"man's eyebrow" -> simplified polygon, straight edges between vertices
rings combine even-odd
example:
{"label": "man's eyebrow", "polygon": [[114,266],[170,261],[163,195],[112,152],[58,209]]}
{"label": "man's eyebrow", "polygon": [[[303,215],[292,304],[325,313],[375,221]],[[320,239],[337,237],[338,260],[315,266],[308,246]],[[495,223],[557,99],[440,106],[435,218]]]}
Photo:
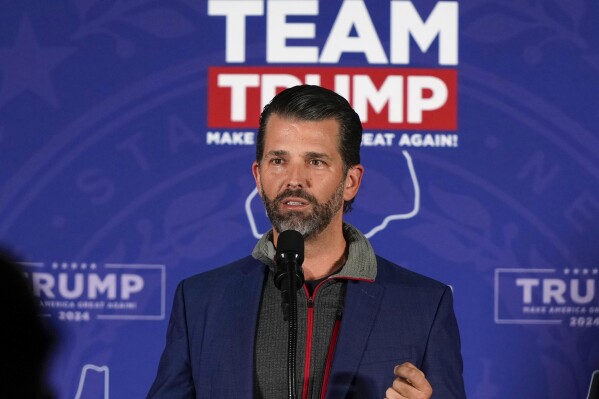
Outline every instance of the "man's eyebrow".
{"label": "man's eyebrow", "polygon": [[327,159],[331,159],[331,158],[328,154],[324,153],[316,152],[307,152],[303,154],[305,158],[314,158]]}
{"label": "man's eyebrow", "polygon": [[289,152],[284,150],[271,150],[265,155],[269,156],[273,156],[277,157],[281,156],[285,156],[289,154]]}

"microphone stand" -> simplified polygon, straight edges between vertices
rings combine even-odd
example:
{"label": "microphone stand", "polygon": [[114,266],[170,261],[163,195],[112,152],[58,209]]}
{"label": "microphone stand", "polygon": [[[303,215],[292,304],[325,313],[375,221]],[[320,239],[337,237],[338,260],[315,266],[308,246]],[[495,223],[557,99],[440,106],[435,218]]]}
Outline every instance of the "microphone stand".
{"label": "microphone stand", "polygon": [[296,292],[303,284],[303,271],[301,268],[301,259],[298,259],[297,255],[292,253],[285,253],[280,255],[284,265],[280,265],[274,277],[275,284],[282,292],[282,306],[285,320],[288,320],[288,342],[287,355],[288,399],[296,399],[296,364],[297,342],[297,331],[298,327],[297,320],[297,299]]}
{"label": "microphone stand", "polygon": [[287,264],[288,270],[287,289],[289,317],[288,332],[288,361],[287,365],[288,379],[288,399],[296,399],[296,363],[297,341],[297,305],[296,284],[296,271],[297,269],[296,262],[288,262]]}
{"label": "microphone stand", "polygon": [[275,256],[276,268],[274,279],[275,286],[282,291],[282,297],[283,301],[282,305],[285,318],[288,320],[288,340],[287,363],[288,387],[288,399],[296,399],[296,362],[297,340],[297,291],[304,283],[303,271],[301,267],[303,262],[304,244],[302,235],[296,231],[288,230],[281,233],[278,240],[277,247],[277,252]]}

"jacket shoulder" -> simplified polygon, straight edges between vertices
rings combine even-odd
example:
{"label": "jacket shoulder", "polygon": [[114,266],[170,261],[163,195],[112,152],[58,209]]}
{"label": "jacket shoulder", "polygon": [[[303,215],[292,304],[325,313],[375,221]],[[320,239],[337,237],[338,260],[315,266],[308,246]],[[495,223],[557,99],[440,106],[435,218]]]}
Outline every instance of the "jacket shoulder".
{"label": "jacket shoulder", "polygon": [[180,288],[185,291],[200,292],[209,292],[216,289],[221,289],[230,284],[236,283],[247,277],[259,275],[263,275],[266,269],[264,264],[250,256],[248,256],[230,263],[186,278],[180,282]]}
{"label": "jacket shoulder", "polygon": [[397,285],[425,290],[440,291],[444,291],[448,288],[447,284],[441,282],[432,278],[423,275],[405,268],[377,255],[377,281],[380,281],[384,285]]}

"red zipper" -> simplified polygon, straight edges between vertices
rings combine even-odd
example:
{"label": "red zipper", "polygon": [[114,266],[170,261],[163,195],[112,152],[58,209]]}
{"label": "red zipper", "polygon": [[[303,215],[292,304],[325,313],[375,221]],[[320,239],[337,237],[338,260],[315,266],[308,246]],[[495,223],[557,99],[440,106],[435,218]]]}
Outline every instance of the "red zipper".
{"label": "red zipper", "polygon": [[310,375],[311,361],[312,337],[313,329],[314,307],[314,299],[313,299],[320,284],[316,287],[312,296],[310,296],[308,291],[305,285],[304,286],[305,293],[308,298],[307,307],[308,314],[307,315],[306,340],[305,360],[304,365],[304,377],[302,393],[302,399],[308,399],[308,392]]}

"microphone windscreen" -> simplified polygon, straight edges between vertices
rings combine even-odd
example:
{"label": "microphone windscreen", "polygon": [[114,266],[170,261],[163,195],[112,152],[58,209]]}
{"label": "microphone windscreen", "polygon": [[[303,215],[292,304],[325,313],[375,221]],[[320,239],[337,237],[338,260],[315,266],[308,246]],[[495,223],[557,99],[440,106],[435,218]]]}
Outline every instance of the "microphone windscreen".
{"label": "microphone windscreen", "polygon": [[279,234],[277,245],[277,255],[291,252],[298,255],[298,256],[303,262],[304,254],[304,239],[301,233],[294,230],[287,230]]}

